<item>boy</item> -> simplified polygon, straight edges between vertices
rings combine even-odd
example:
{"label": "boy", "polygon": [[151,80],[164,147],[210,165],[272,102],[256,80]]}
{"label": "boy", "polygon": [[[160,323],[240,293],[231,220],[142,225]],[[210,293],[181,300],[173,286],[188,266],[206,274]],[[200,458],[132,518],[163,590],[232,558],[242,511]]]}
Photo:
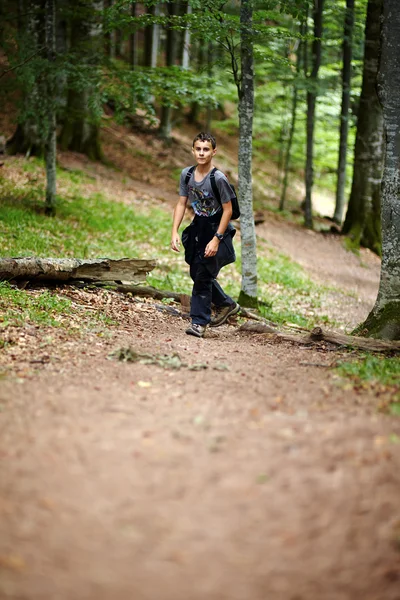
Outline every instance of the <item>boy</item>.
{"label": "boy", "polygon": [[[186,331],[187,334],[202,338],[208,325],[216,327],[225,323],[228,317],[239,312],[240,306],[226,294],[216,280],[219,270],[236,259],[232,239],[236,232],[230,221],[232,213],[232,190],[225,175],[217,170],[213,171],[213,158],[216,153],[216,140],[210,133],[201,132],[193,140],[192,152],[197,163],[193,170],[189,167],[182,170],[180,181],[180,195],[174,210],[171,243],[172,251],[180,252],[180,241],[178,230],[184,216],[188,198],[195,213],[193,221],[182,233],[182,242],[185,248],[185,260],[190,266],[190,275],[193,281],[190,316],[191,324]],[[220,202],[214,195],[210,178],[212,171],[220,197]],[[216,306],[216,316],[211,318],[211,303]]]}

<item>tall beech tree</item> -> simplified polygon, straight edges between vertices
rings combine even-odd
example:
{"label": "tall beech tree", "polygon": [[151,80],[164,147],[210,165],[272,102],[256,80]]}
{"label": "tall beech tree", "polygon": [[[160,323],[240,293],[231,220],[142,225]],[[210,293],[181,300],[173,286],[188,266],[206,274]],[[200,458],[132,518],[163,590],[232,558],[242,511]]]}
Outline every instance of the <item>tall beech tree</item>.
{"label": "tall beech tree", "polygon": [[[178,57],[178,33],[172,26],[174,16],[178,14],[178,8],[176,3],[167,3],[166,8],[167,14],[169,18],[166,24],[166,66],[171,67],[175,65]],[[172,122],[172,106],[168,101],[164,101],[161,108],[160,121],[158,134],[160,138],[166,141],[170,140],[171,136]]]}
{"label": "tall beech tree", "polygon": [[46,45],[48,65],[46,83],[46,103],[48,108],[47,113],[47,132],[45,148],[46,174],[46,199],[45,206],[47,214],[54,214],[56,202],[56,105],[55,72],[53,68],[56,57],[56,0],[46,0],[45,11],[45,29]]}
{"label": "tall beech tree", "polygon": [[252,21],[253,13],[252,0],[242,0],[240,11],[241,49],[241,70],[240,83],[238,87],[239,103],[239,145],[238,160],[239,194],[241,213],[241,243],[242,277],[241,290],[238,302],[245,306],[257,306],[257,267],[256,240],[253,210],[252,175],[252,141],[254,106],[254,66],[252,28]]}
{"label": "tall beech tree", "polygon": [[384,152],[383,120],[381,106],[376,91],[376,84],[380,46],[380,17],[382,9],[382,0],[369,0],[367,10],[362,86],[358,110],[356,139],[354,153],[354,162],[352,186],[345,221],[341,232],[349,237],[354,247],[364,246],[379,254],[381,250],[381,182]]}
{"label": "tall beech tree", "polygon": [[45,4],[44,0],[29,0],[18,3],[18,30],[17,34],[18,48],[15,63],[24,64],[24,68],[16,70],[16,74],[20,81],[21,97],[17,128],[11,138],[7,141],[6,150],[9,155],[21,153],[27,156],[34,155],[42,156],[44,151],[45,137],[41,124],[46,117],[45,103],[43,103],[43,83],[45,79],[44,75],[45,37],[45,30],[44,26]]}
{"label": "tall beech tree", "polygon": [[383,0],[382,42],[380,62],[378,77],[378,94],[382,106],[386,141],[385,161],[382,184],[382,256],[380,285],[375,305],[362,327],[366,331],[368,336],[383,339],[400,340],[400,172],[399,168],[400,160],[400,97],[399,93],[400,85],[400,6],[397,0]]}
{"label": "tall beech tree", "polygon": [[346,168],[347,164],[348,132],[348,126],[350,102],[351,76],[352,46],[352,40],[354,24],[354,10],[355,0],[346,0],[346,8],[343,37],[343,55],[342,78],[342,99],[341,104],[340,127],[339,155],[338,162],[338,175],[336,193],[336,203],[333,220],[337,223],[342,224],[345,201]]}
{"label": "tall beech tree", "polygon": [[313,156],[314,138],[316,107],[316,103],[318,92],[318,74],[321,63],[322,45],[323,17],[324,0],[314,0],[313,14],[314,32],[314,38],[312,44],[312,68],[308,79],[307,104],[306,135],[307,140],[306,145],[305,187],[304,217],[306,227],[313,228],[312,205],[312,190],[314,178]]}
{"label": "tall beech tree", "polygon": [[70,48],[75,67],[71,74],[69,81],[67,102],[64,121],[60,137],[60,144],[62,149],[75,151],[84,153],[94,160],[100,160],[102,156],[99,138],[99,125],[97,116],[94,109],[96,105],[97,78],[102,55],[103,43],[102,13],[103,5],[102,0],[79,0],[73,4],[73,11],[71,19],[71,29]]}

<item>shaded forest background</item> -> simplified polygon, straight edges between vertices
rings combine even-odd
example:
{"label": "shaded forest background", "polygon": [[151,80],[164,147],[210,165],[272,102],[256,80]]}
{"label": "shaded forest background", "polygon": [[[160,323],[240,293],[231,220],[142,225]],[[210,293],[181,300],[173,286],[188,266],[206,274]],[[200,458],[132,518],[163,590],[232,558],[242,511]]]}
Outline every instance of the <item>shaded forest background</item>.
{"label": "shaded forest background", "polygon": [[[44,155],[51,146],[50,137],[56,129],[58,147],[85,153],[94,160],[105,160],[99,140],[99,128],[110,117],[133,127],[155,131],[167,144],[171,142],[171,130],[185,120],[199,128],[238,136],[238,90],[240,95],[240,49],[239,2],[187,2],[67,1],[22,0],[17,3],[2,0],[1,39],[3,71],[0,76],[3,107],[10,98],[18,105],[14,130],[5,132],[7,154]],[[331,216],[338,230],[343,227],[351,246],[365,245],[380,254],[380,199],[376,189],[365,190],[366,172],[382,170],[382,152],[378,157],[365,135],[382,137],[382,118],[374,87],[370,85],[366,102],[362,97],[362,86],[368,78],[363,71],[366,38],[379,37],[379,19],[373,19],[375,32],[366,28],[367,2],[325,0],[316,4],[305,2],[262,2],[254,4],[253,21],[255,103],[253,126],[253,157],[256,165],[272,161],[278,177],[266,187],[254,168],[254,205],[256,209],[272,197],[278,210],[304,210],[306,226],[314,227],[312,197],[316,187],[336,195],[336,208]],[[304,180],[311,205],[305,206],[303,190],[296,188],[297,206],[288,205],[288,191],[299,178]],[[353,178],[354,151],[358,130],[364,142],[361,165]],[[52,211],[55,205],[54,184],[50,184],[47,201]],[[369,1],[368,12],[381,10],[381,2]],[[350,191],[352,200],[347,208]]]}

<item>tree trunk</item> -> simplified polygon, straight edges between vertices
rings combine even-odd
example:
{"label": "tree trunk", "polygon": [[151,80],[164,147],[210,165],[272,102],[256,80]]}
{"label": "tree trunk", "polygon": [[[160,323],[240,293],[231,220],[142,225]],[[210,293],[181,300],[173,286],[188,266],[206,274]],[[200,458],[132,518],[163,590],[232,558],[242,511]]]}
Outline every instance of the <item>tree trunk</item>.
{"label": "tree trunk", "polygon": [[52,68],[55,60],[56,44],[55,34],[56,30],[55,5],[55,0],[46,0],[46,34],[47,56],[49,67],[47,77],[47,94],[48,116],[48,128],[46,145],[45,150],[46,174],[46,199],[45,206],[46,214],[55,214],[56,196],[56,130],[55,83],[55,74]]}
{"label": "tree trunk", "polygon": [[[116,58],[116,29],[111,29],[110,31],[106,32],[105,36],[106,48],[106,53],[108,57],[112,60]],[[114,0],[105,0],[105,4],[107,8],[111,8],[114,4]]]}
{"label": "tree trunk", "polygon": [[241,33],[241,83],[239,91],[239,150],[238,161],[239,193],[241,213],[241,246],[242,274],[241,291],[239,297],[239,303],[249,307],[257,306],[257,269],[256,240],[253,210],[252,179],[252,139],[254,104],[254,69],[252,27],[252,0],[242,0],[240,11]]}
{"label": "tree trunk", "polygon": [[383,0],[382,43],[380,63],[378,77],[378,94],[382,106],[386,141],[385,163],[382,184],[382,258],[380,284],[376,302],[374,307],[363,326],[369,337],[375,337],[381,339],[400,340],[400,173],[399,169],[400,159],[400,98],[399,94],[400,84],[400,7],[397,0]]}
{"label": "tree trunk", "polygon": [[381,253],[381,217],[380,213],[381,197],[381,181],[384,152],[383,122],[382,111],[376,91],[376,80],[377,76],[380,44],[380,18],[382,7],[382,0],[369,0],[368,4],[365,35],[365,47],[362,88],[358,113],[352,187],[345,220],[342,230],[343,234],[348,235],[353,246],[357,248],[362,245],[379,254]]}
{"label": "tree trunk", "polygon": [[[30,76],[24,78],[22,82],[22,106],[20,112],[20,120],[12,137],[7,141],[6,148],[7,154],[14,155],[19,153],[24,154],[28,157],[32,155],[43,156],[45,140],[42,134],[41,121],[46,116],[43,107],[41,94],[37,80],[32,72],[32,63],[28,63],[27,70]],[[29,11],[22,2],[18,2],[18,29],[19,47],[23,49],[21,56],[21,62],[29,56],[39,52],[40,48],[44,46],[44,37],[42,25],[45,9],[44,0],[30,0]]]}
{"label": "tree trunk", "polygon": [[[167,26],[166,55],[166,66],[170,67],[175,65],[176,63],[178,48],[178,41],[177,32],[168,25]],[[159,137],[165,141],[169,141],[171,137],[172,121],[172,107],[166,104],[161,106],[160,124],[158,134]],[[168,4],[167,9],[168,15],[171,17],[177,13],[177,6],[174,4]]]}
{"label": "tree trunk", "polygon": [[343,217],[345,198],[346,168],[347,164],[348,125],[350,101],[351,77],[352,45],[352,38],[354,22],[354,6],[355,0],[346,0],[346,10],[344,30],[343,47],[342,89],[342,96],[340,126],[339,156],[338,161],[338,174],[336,194],[336,202],[333,221],[341,225]]}
{"label": "tree trunk", "polygon": [[[150,67],[155,69],[157,67],[158,61],[159,44],[160,36],[160,28],[159,24],[155,23],[152,26],[152,42],[150,60]],[[154,7],[154,14],[156,17],[160,15],[160,7],[156,4]]]}
{"label": "tree trunk", "polygon": [[[213,42],[209,40],[207,47],[207,71],[208,77],[210,81],[211,86],[213,71]],[[206,108],[205,131],[211,131],[211,127],[213,110],[212,105],[208,104]]]}
{"label": "tree trunk", "polygon": [[27,258],[0,258],[0,280],[56,281],[63,282],[75,280],[96,281],[143,281],[147,273],[154,269],[157,263],[153,260],[137,259],[125,259],[114,260],[105,258],[86,260],[72,258],[62,259],[25,257]]}
{"label": "tree trunk", "polygon": [[[130,56],[129,60],[132,70],[136,69],[138,65],[138,36],[137,31],[135,26],[135,30],[130,34],[130,38],[129,51]],[[131,6],[131,16],[135,18],[137,15],[137,5],[134,1]]]}
{"label": "tree trunk", "polygon": [[[196,66],[197,71],[200,72],[204,67],[206,63],[207,58],[205,50],[206,46],[206,42],[201,39],[198,39],[195,44]],[[200,119],[200,104],[196,101],[191,103],[187,118],[189,123],[198,126]]]}
{"label": "tree trunk", "polygon": [[[69,86],[66,115],[60,137],[60,144],[62,149],[83,153],[93,160],[102,160],[102,155],[99,137],[99,127],[96,119],[90,107],[91,100],[95,92],[93,84],[89,81],[82,86],[82,82],[71,78]],[[74,15],[71,25],[71,51],[82,63],[85,69],[90,64],[95,75],[97,66],[102,45],[102,28],[100,19],[101,9],[103,4],[102,0],[80,0],[79,5],[75,7]]]}
{"label": "tree trunk", "polygon": [[[189,69],[190,63],[190,28],[191,27],[187,26],[184,33],[183,42],[182,65],[182,69]],[[188,16],[192,13],[192,6],[187,2],[187,8],[186,10]]]}
{"label": "tree trunk", "polygon": [[[284,160],[284,169],[283,182],[279,208],[279,210],[283,211],[285,207],[286,197],[289,175],[291,156],[291,150],[296,126],[298,97],[298,81],[301,71],[303,44],[300,40],[297,50],[296,65],[296,76],[293,83],[292,98],[291,122],[290,123],[289,135]],[[300,25],[300,33],[303,37],[305,33],[305,23],[303,20]]]}
{"label": "tree trunk", "polygon": [[309,79],[309,85],[307,95],[307,120],[306,131],[307,143],[306,156],[305,179],[305,195],[304,214],[306,227],[313,229],[312,206],[313,168],[314,123],[315,124],[316,101],[318,93],[318,73],[321,62],[321,51],[322,25],[324,0],[314,0],[313,20],[314,22],[314,39],[312,44],[313,64],[312,70]]}

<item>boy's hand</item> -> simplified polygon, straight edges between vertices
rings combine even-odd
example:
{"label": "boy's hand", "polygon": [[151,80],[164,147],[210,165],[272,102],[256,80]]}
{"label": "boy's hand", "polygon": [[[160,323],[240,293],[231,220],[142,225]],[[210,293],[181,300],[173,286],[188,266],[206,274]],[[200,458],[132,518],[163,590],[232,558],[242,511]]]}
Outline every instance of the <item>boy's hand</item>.
{"label": "boy's hand", "polygon": [[176,252],[180,252],[180,244],[181,246],[180,238],[178,234],[172,236],[171,243],[171,249]]}
{"label": "boy's hand", "polygon": [[204,257],[206,258],[215,256],[217,254],[219,245],[220,242],[219,242],[218,238],[214,237],[213,237],[211,241],[206,245]]}

